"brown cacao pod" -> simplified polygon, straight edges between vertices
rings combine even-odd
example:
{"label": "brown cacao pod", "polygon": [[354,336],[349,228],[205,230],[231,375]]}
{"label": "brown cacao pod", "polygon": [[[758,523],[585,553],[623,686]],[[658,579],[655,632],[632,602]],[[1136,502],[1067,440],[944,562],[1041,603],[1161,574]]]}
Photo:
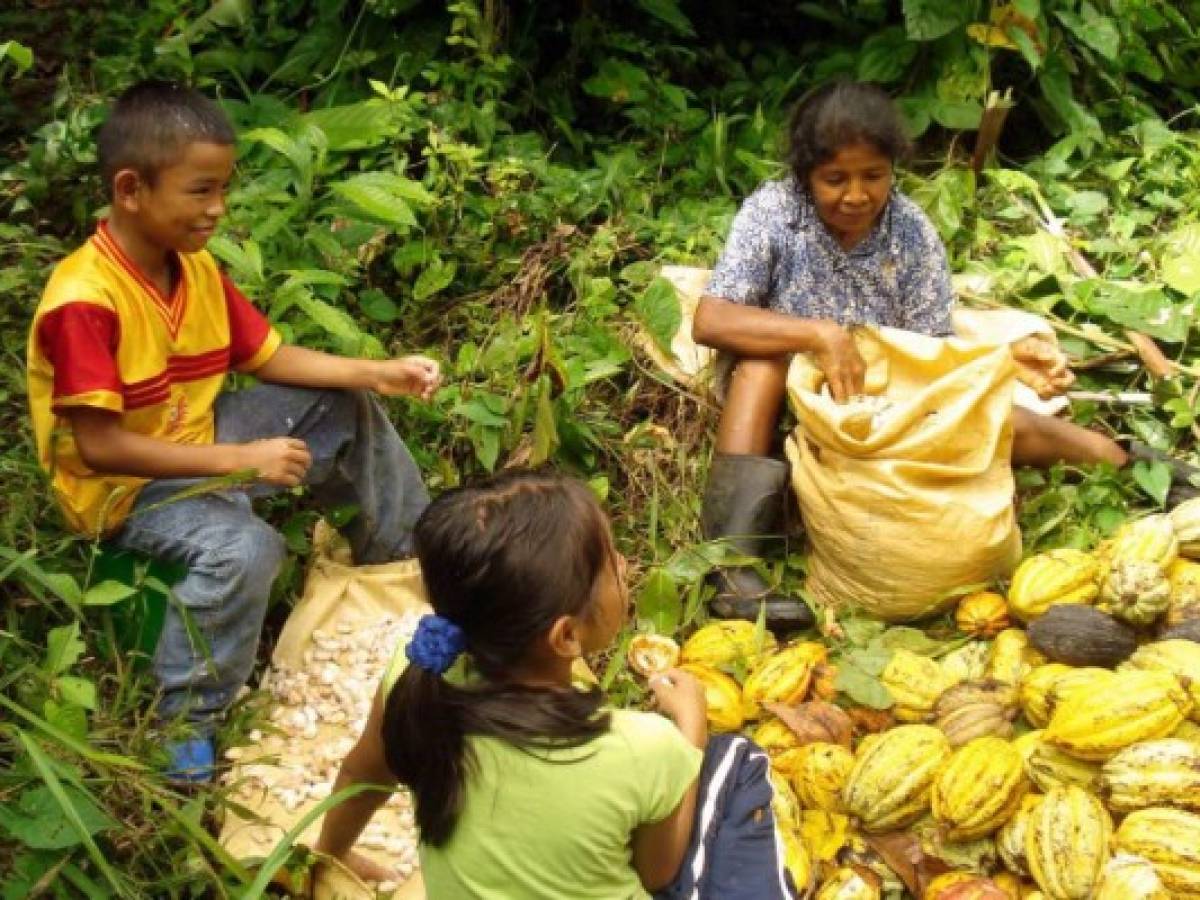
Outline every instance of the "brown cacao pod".
{"label": "brown cacao pod", "polygon": [[1113,667],[1130,656],[1137,647],[1136,634],[1113,617],[1085,604],[1055,605],[1028,627],[1030,643],[1051,661],[1076,666]]}

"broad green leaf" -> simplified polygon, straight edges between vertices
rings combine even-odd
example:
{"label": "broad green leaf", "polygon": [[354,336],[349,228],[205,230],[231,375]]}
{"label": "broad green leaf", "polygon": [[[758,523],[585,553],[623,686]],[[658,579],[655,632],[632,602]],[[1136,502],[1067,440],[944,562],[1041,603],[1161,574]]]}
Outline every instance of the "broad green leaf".
{"label": "broad green leaf", "polygon": [[1165,506],[1167,496],[1172,480],[1171,470],[1167,463],[1159,460],[1137,460],[1132,468],[1132,475],[1134,480],[1160,507]]}
{"label": "broad green leaf", "polygon": [[22,74],[32,67],[34,58],[32,50],[28,47],[14,40],[7,40],[0,43],[0,64],[6,59],[12,62],[18,75]]}
{"label": "broad green leaf", "polygon": [[434,199],[419,183],[398,175],[379,172],[371,172],[353,176],[343,181],[330,185],[330,191],[348,201],[358,210],[375,219],[407,229],[417,224],[410,205],[430,206]]}
{"label": "broad green leaf", "polygon": [[265,280],[262,252],[257,243],[252,239],[243,240],[239,244],[222,235],[216,235],[208,242],[208,249],[219,259],[234,270],[235,280],[245,283],[260,284]]}
{"label": "broad green leaf", "polygon": [[947,648],[947,642],[934,640],[918,629],[906,626],[895,626],[888,629],[877,639],[879,645],[893,651],[900,649],[904,649],[914,653],[929,656],[935,655]]}
{"label": "broad green leaf", "polygon": [[353,104],[314,110],[301,117],[302,122],[317,126],[325,134],[330,151],[342,151],[368,148],[378,146],[399,133],[400,127],[391,101],[375,98]]}
{"label": "broad green leaf", "polygon": [[1116,324],[1137,330],[1156,338],[1175,343],[1182,342],[1186,337],[1191,326],[1191,318],[1185,305],[1174,303],[1159,286],[1128,283],[1118,283],[1098,279],[1075,284],[1071,298],[1091,314],[1104,316]]}
{"label": "broad green leaf", "polygon": [[86,606],[109,606],[120,602],[134,595],[138,591],[134,587],[115,580],[106,580],[88,589],[84,595],[82,603]]}
{"label": "broad green leaf", "polygon": [[552,384],[548,375],[542,375],[539,380],[540,387],[538,393],[532,438],[533,444],[530,460],[530,466],[539,466],[550,458],[558,444],[558,434],[552,394]]}
{"label": "broad green leaf", "polygon": [[629,63],[613,58],[608,58],[603,61],[597,74],[583,82],[583,90],[590,95],[610,100],[617,103],[631,103],[640,104],[648,98],[649,75],[642,69]]}
{"label": "broad green leaf", "polygon": [[297,298],[297,306],[303,310],[308,318],[327,332],[352,347],[361,344],[366,336],[350,316],[342,309],[318,298],[307,292],[305,292]]}
{"label": "broad green leaf", "polygon": [[456,273],[457,263],[453,261],[444,262],[439,258],[435,258],[421,273],[413,287],[413,293],[414,299],[421,301],[441,291],[451,283]]}
{"label": "broad green leaf", "polygon": [[[77,846],[82,842],[80,833],[68,818],[47,785],[39,785],[23,791],[15,804],[0,804],[0,826],[13,838],[33,849],[60,849]],[[91,835],[116,827],[116,823],[83,791],[71,784],[63,784],[63,793],[77,813],[84,830]]]}
{"label": "broad green leaf", "polygon": [[941,37],[968,23],[973,18],[975,3],[971,0],[903,0],[902,5],[906,30],[909,38],[919,41],[930,41]]}
{"label": "broad green leaf", "polygon": [[389,324],[395,321],[399,316],[400,311],[398,305],[380,289],[369,289],[361,293],[358,298],[359,307],[368,318],[383,324]]}
{"label": "broad green leaf", "polygon": [[636,605],[638,618],[649,623],[656,633],[670,635],[676,632],[680,624],[683,608],[678,586],[675,581],[662,568],[654,568],[648,574],[639,591]]}
{"label": "broad green leaf", "polygon": [[857,79],[887,84],[900,80],[917,54],[918,44],[908,39],[903,29],[899,27],[885,29],[870,36],[864,43],[858,57],[857,68]]}
{"label": "broad green leaf", "polygon": [[47,722],[60,731],[79,741],[87,741],[89,732],[87,713],[84,708],[69,702],[60,702],[53,699],[46,699],[43,704],[43,713]]}
{"label": "broad green leaf", "polygon": [[679,8],[676,0],[635,0],[637,6],[655,18],[663,22],[682,35],[690,37],[696,35],[692,24]]}
{"label": "broad green leaf", "polygon": [[60,676],[54,681],[63,700],[87,710],[96,710],[97,693],[95,683],[89,679],[75,676]]}
{"label": "broad green leaf", "polygon": [[838,691],[847,695],[854,704],[876,709],[890,709],[894,704],[893,698],[877,677],[865,671],[858,665],[843,658],[838,664],[835,685]]}
{"label": "broad green leaf", "polygon": [[1189,296],[1200,291],[1200,254],[1194,254],[1169,257],[1163,261],[1160,274],[1165,284],[1175,290]]}
{"label": "broad green leaf", "polygon": [[67,625],[51,629],[47,638],[47,651],[41,668],[48,674],[57,675],[67,670],[81,658],[87,648],[80,636],[80,626],[77,620]]}
{"label": "broad green leaf", "polygon": [[934,121],[946,128],[956,130],[970,130],[978,128],[983,112],[982,104],[973,100],[948,100],[938,99],[931,103],[930,111]]}
{"label": "broad green leaf", "polygon": [[1117,25],[1112,18],[1099,14],[1095,7],[1085,0],[1079,14],[1066,11],[1058,11],[1055,16],[1082,42],[1110,61],[1115,61],[1120,51],[1120,33]]}
{"label": "broad green leaf", "polygon": [[682,323],[682,312],[674,284],[665,278],[657,277],[631,305],[632,312],[640,320],[659,347],[667,354],[672,354],[671,344]]}

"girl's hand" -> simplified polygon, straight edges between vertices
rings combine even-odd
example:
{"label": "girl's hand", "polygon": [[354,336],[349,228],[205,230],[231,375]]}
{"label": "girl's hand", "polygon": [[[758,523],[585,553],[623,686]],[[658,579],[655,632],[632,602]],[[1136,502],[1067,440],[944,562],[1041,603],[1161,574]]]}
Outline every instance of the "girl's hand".
{"label": "girl's hand", "polygon": [[866,365],[858,351],[850,332],[838,323],[826,320],[814,320],[813,325],[816,331],[816,345],[813,352],[816,364],[825,376],[834,400],[839,403],[844,403],[852,397],[863,392],[866,372]]}
{"label": "girl's hand", "polygon": [[385,396],[411,396],[428,401],[441,383],[439,364],[434,360],[424,356],[415,355],[376,363],[376,375],[373,388],[376,392]]}
{"label": "girl's hand", "polygon": [[686,737],[702,748],[707,741],[706,700],[704,687],[694,676],[685,671],[673,668],[652,677],[647,681],[661,711],[673,720]]}

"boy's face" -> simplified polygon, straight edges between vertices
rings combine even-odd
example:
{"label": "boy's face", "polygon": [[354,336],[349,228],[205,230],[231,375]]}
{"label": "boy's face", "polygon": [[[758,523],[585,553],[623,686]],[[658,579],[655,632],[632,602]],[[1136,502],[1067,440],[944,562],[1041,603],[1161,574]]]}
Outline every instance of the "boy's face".
{"label": "boy's face", "polygon": [[225,198],[235,161],[235,149],[231,146],[206,142],[192,142],[187,145],[175,161],[159,170],[153,184],[130,170],[124,170],[115,176],[114,204],[119,205],[144,240],[163,249],[186,253],[198,251],[206,245],[225,209]]}
{"label": "boy's face", "polygon": [[892,160],[871,143],[858,142],[843,147],[830,159],[814,167],[809,178],[809,187],[818,215],[827,227],[845,248],[852,248],[867,236],[886,205],[893,181]]}

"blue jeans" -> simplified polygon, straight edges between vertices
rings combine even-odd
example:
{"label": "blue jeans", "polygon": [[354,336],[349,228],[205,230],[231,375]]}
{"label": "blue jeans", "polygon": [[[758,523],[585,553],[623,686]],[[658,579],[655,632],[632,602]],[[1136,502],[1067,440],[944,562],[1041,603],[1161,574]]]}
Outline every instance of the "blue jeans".
{"label": "blue jeans", "polygon": [[[129,518],[114,540],[120,547],[185,566],[188,574],[174,587],[152,665],[162,693],[158,713],[163,719],[186,715],[199,735],[211,737],[219,718],[251,674],[271,586],[285,557],[284,537],[253,513],[250,500],[282,489],[262,484],[162,503],[201,479],[162,479],[144,486]],[[315,390],[263,384],[245,391],[223,394],[215,404],[217,442],[242,443],[265,438],[291,436],[304,440],[313,459],[305,481],[324,510],[351,504],[359,511],[343,528],[357,563],[370,564],[412,555],[412,526],[430,500],[416,465],[376,398],[365,391]],[[192,640],[177,605],[183,606],[208,645],[207,650]]]}

